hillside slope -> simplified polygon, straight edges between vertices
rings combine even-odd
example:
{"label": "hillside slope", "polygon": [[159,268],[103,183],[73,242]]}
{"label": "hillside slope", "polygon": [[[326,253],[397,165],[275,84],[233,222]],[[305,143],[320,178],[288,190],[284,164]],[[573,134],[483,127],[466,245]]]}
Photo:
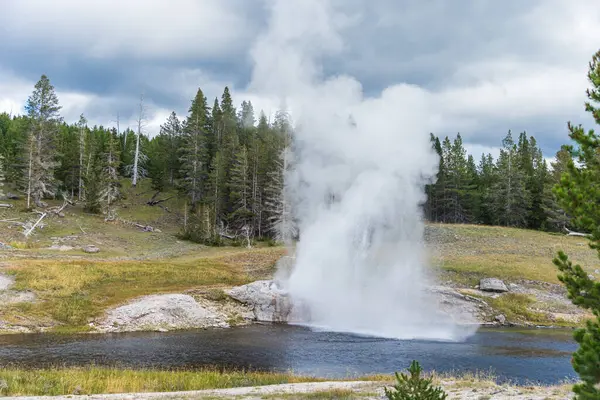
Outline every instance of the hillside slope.
{"label": "hillside slope", "polygon": [[[40,215],[22,211],[23,201],[13,201],[14,208],[0,208],[0,242],[8,246],[0,246],[0,272],[15,281],[11,291],[0,292],[0,330],[32,330],[54,328],[82,329],[106,310],[140,296],[161,293],[205,293],[272,276],[276,260],[285,253],[285,249],[260,243],[251,249],[236,247],[208,247],[180,240],[176,236],[181,222],[183,205],[174,198],[162,203],[160,207],[145,204],[155,194],[144,184],[136,189],[126,188],[127,196],[118,210],[119,221],[106,222],[103,216],[86,214],[81,205],[67,206],[61,216],[51,214],[43,220],[43,226],[26,240],[21,223],[37,219]],[[541,232],[488,226],[429,224],[425,236],[431,257],[429,271],[438,283],[484,300],[490,307],[486,315],[491,323],[501,314],[508,323],[542,325],[578,325],[587,315],[569,303],[551,260],[559,249],[564,250],[593,275],[600,276],[600,264],[594,252],[590,250],[585,239]],[[501,278],[511,290],[507,294],[492,294],[479,291],[477,287],[480,278]],[[95,254],[87,254],[81,248],[92,244],[101,250]],[[169,194],[160,194],[157,198],[168,198]],[[149,231],[143,226],[151,226],[154,230]]]}

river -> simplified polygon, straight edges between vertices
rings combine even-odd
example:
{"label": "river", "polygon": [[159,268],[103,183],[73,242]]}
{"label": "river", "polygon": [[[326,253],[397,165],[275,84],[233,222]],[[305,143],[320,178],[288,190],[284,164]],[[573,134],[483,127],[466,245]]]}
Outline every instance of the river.
{"label": "river", "polygon": [[221,368],[249,368],[261,370],[291,372],[298,374],[330,378],[348,377],[367,374],[388,373],[405,369],[414,358],[426,369],[440,372],[480,371],[493,373],[499,380],[521,384],[530,383],[552,384],[575,378],[570,362],[571,353],[577,348],[570,331],[537,329],[526,330],[506,329],[481,329],[466,341],[458,343],[415,340],[394,340],[339,333],[313,331],[307,328],[284,325],[254,325],[227,329],[215,329],[161,333],[85,334],[70,335],[48,334],[0,335],[0,366],[17,365],[28,367],[100,365],[140,368],[145,367],[168,368],[199,368],[213,366]]}

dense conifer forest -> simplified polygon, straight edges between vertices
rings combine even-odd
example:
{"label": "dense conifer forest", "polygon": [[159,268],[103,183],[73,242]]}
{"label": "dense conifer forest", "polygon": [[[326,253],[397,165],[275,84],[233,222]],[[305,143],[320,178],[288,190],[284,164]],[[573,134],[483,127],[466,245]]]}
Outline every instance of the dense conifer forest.
{"label": "dense conifer forest", "polygon": [[[191,103],[186,116],[178,116],[174,111],[161,126],[159,133],[151,137],[146,130],[147,112],[142,96],[139,103],[135,129],[124,129],[89,126],[84,115],[75,123],[67,123],[62,119],[59,100],[49,78],[43,74],[28,98],[23,115],[0,114],[0,197],[24,197],[28,208],[45,207],[45,199],[56,198],[84,204],[86,211],[105,215],[107,219],[115,219],[122,194],[121,185],[128,178],[135,187],[141,179],[151,180],[153,192],[149,193],[148,205],[162,207],[163,200],[173,195],[186,200],[182,210],[168,210],[180,214],[182,238],[208,244],[217,244],[223,239],[277,239],[278,227],[291,216],[283,194],[284,173],[289,163],[287,154],[293,138],[293,123],[288,113],[279,110],[270,121],[262,111],[256,113],[251,102],[244,101],[236,108],[228,87],[211,105],[200,88]],[[423,207],[425,218],[431,222],[485,224],[559,231],[569,225],[569,217],[557,204],[552,190],[572,156],[565,146],[558,152],[554,162],[548,166],[535,139],[524,132],[516,135],[509,131],[502,140],[502,148],[497,159],[485,153],[477,160],[465,150],[461,136],[439,138],[431,133],[431,145],[440,157],[440,168],[435,180],[426,186],[427,200]]]}

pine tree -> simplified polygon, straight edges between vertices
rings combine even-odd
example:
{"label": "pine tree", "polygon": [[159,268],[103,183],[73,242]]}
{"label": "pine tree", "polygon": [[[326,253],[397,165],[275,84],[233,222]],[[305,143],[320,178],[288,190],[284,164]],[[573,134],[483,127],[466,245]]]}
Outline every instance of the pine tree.
{"label": "pine tree", "polygon": [[[211,116],[210,120],[211,122],[210,139],[207,144],[208,158],[210,161],[214,160],[216,153],[220,147],[222,143],[222,112],[220,107],[218,98],[215,98],[211,112]],[[208,166],[212,168],[212,165]]]}
{"label": "pine tree", "polygon": [[244,146],[240,146],[236,156],[234,165],[231,172],[230,186],[231,200],[234,207],[229,219],[234,228],[238,230],[247,229],[252,226],[253,214],[251,208],[251,195],[252,187],[250,177],[250,167],[248,157],[248,152]]}
{"label": "pine tree", "polygon": [[254,135],[256,119],[255,118],[253,106],[251,102],[242,101],[241,108],[238,114],[238,121],[240,128],[239,127],[240,135],[239,133],[240,139],[239,141],[241,146],[246,146],[247,148],[251,146],[251,142]]}
{"label": "pine tree", "polygon": [[268,183],[266,187],[266,208],[269,215],[269,230],[277,241],[288,244],[299,234],[293,216],[292,206],[286,181],[285,176],[290,166],[291,151],[289,147],[285,147],[280,153],[279,157],[275,162],[274,169],[270,171]]}
{"label": "pine tree", "polygon": [[180,164],[180,153],[181,135],[182,129],[181,124],[175,112],[172,112],[165,123],[160,126],[159,134],[149,142],[148,153],[148,174],[151,179],[153,189],[157,191],[163,191],[168,186],[174,186],[176,178],[179,176]]}
{"label": "pine tree", "polygon": [[[577,160],[578,165],[571,159],[567,161],[567,167],[555,192],[559,200],[559,204],[575,219],[577,225],[590,232],[590,247],[598,252],[600,258],[600,196],[600,156],[600,136],[592,130],[586,132],[581,125],[575,126],[569,123],[569,136],[577,144],[577,150],[572,146],[566,147]],[[560,252],[554,262],[561,272],[560,279],[567,287],[570,299],[577,305],[591,310],[595,318],[586,322],[585,328],[578,329],[574,336],[579,346],[572,359],[573,368],[580,376],[582,383],[576,384],[573,389],[578,400],[600,400],[600,282],[592,280],[580,265],[573,265],[564,253]],[[587,91],[586,111],[591,113],[596,123],[600,125],[600,51],[598,51],[590,61],[588,77],[593,87]]]}
{"label": "pine tree", "polygon": [[59,114],[61,108],[53,86],[46,75],[42,75],[40,79],[36,84],[33,92],[28,99],[25,108],[31,124],[27,144],[27,169],[26,173],[27,191],[27,207],[31,207],[31,198],[38,207],[46,206],[41,200],[47,195],[51,196],[55,194],[56,184],[54,177],[54,169],[56,165],[54,158],[54,137],[62,120]]}
{"label": "pine tree", "polygon": [[410,375],[402,373],[402,374],[395,373],[396,383],[391,389],[384,387],[384,392],[388,400],[446,400],[448,396],[441,387],[435,387],[433,384],[433,378],[430,377],[426,378],[421,375],[423,371],[417,360],[413,360],[408,370]]}
{"label": "pine tree", "polygon": [[84,167],[84,162],[86,146],[86,139],[85,141],[86,133],[87,121],[81,113],[77,126],[78,126],[79,142],[79,166],[78,195],[78,199],[81,200],[84,198],[84,187],[83,183]]}
{"label": "pine tree", "polygon": [[172,112],[164,125],[161,124],[159,136],[164,136],[166,142],[165,153],[163,156],[165,158],[166,176],[170,185],[173,185],[178,171],[180,168],[178,151],[180,143],[180,138],[182,131],[181,123],[178,118],[175,112]]}
{"label": "pine tree", "polygon": [[220,190],[223,196],[224,210],[227,214],[231,213],[234,209],[234,205],[231,198],[230,187],[233,166],[235,162],[235,158],[239,148],[239,139],[237,127],[237,118],[236,113],[228,87],[225,87],[220,106],[221,110],[221,119],[220,123],[222,130],[221,142],[219,148],[223,159],[224,175],[225,179]]}
{"label": "pine tree", "polygon": [[24,172],[28,164],[26,159],[28,138],[30,123],[28,116],[22,116],[10,118],[6,113],[4,122],[3,135],[4,139],[2,147],[2,152],[4,159],[5,174],[6,182],[11,184],[22,191],[26,191],[27,183],[24,178],[28,175]]}
{"label": "pine tree", "polygon": [[517,147],[513,142],[510,130],[503,142],[503,147],[500,152],[496,167],[498,172],[498,177],[493,190],[495,222],[500,225],[506,226],[521,227],[525,226],[527,214],[527,195],[525,187],[524,176],[519,168],[517,154]]}
{"label": "pine tree", "polygon": [[439,167],[432,193],[433,198],[432,203],[432,209],[433,221],[440,222],[443,220],[444,210],[443,200],[446,189],[446,182],[447,170],[441,143],[438,137],[436,137],[433,146],[439,157]]}
{"label": "pine tree", "polygon": [[294,141],[293,124],[289,113],[285,110],[278,110],[275,114],[272,128],[269,133],[268,144],[269,149],[268,164],[268,170],[266,174],[264,201],[267,220],[267,230],[278,241],[288,244],[298,236],[298,228],[294,218],[293,209],[290,193],[290,189],[287,183],[286,176],[293,165],[293,154],[292,149]]}
{"label": "pine tree", "polygon": [[272,170],[272,162],[276,159],[271,155],[276,155],[280,148],[274,145],[270,139],[272,133],[268,123],[266,115],[261,111],[251,150],[252,166],[252,211],[255,217],[254,226],[256,233],[260,238],[264,235],[267,222],[264,200],[265,198],[265,190],[268,179],[268,172]]}
{"label": "pine tree", "polygon": [[[435,213],[435,209],[437,204],[436,193],[436,187],[437,181],[440,177],[436,177],[436,179],[430,183],[425,186],[425,190],[427,197],[424,209],[424,214],[426,219],[430,221],[437,221]],[[432,149],[437,152],[436,143],[439,144],[439,139],[432,133],[430,133],[430,141]],[[437,153],[439,158],[438,175],[441,167],[441,146],[440,151]]]}
{"label": "pine tree", "polygon": [[560,150],[556,154],[555,159],[551,164],[551,169],[547,175],[544,183],[543,204],[544,212],[546,216],[546,220],[544,223],[544,229],[558,231],[563,229],[570,225],[570,218],[565,211],[559,204],[558,200],[553,190],[556,185],[560,184],[561,177],[567,170],[568,163],[572,158],[569,150],[567,146],[562,146]]}
{"label": "pine tree", "polygon": [[101,205],[101,196],[102,184],[101,180],[102,174],[102,167],[98,155],[93,155],[90,160],[87,172],[84,178],[84,183],[86,187],[85,208],[86,211],[92,213],[100,213],[102,208]]}
{"label": "pine tree", "polygon": [[200,88],[197,93],[189,109],[189,113],[182,133],[179,163],[181,167],[180,173],[182,177],[182,187],[184,191],[190,199],[190,206],[194,209],[202,197],[206,185],[205,181],[207,177],[208,169],[207,151],[206,146],[208,132],[210,129],[208,117],[208,109],[205,96]]}
{"label": "pine tree", "polygon": [[481,202],[480,179],[474,157],[468,154],[466,166],[465,181],[462,192],[463,202],[463,206],[466,211],[465,212],[468,219],[464,222],[474,222],[479,221],[479,217],[481,213]]}
{"label": "pine tree", "polygon": [[99,195],[99,200],[103,207],[106,214],[112,219],[113,209],[113,205],[120,197],[120,185],[118,173],[119,165],[119,158],[117,142],[118,134],[114,132],[108,132],[107,148],[104,157],[104,161],[101,176],[101,182],[102,186]]}
{"label": "pine tree", "polygon": [[4,188],[6,177],[5,159],[3,154],[0,153],[0,198],[4,198],[5,197]]}
{"label": "pine tree", "polygon": [[463,146],[461,135],[459,133],[452,143],[447,136],[442,145],[442,152],[444,163],[444,174],[443,179],[445,184],[442,201],[443,203],[443,211],[442,218],[443,222],[460,223],[468,222],[470,218],[464,204],[467,190],[467,166],[466,151]]}
{"label": "pine tree", "polygon": [[544,204],[544,195],[545,183],[548,178],[548,171],[547,164],[544,158],[541,150],[536,143],[535,138],[530,137],[530,147],[532,150],[532,175],[528,179],[528,190],[529,210],[527,226],[531,229],[541,229],[548,217],[545,211]]}
{"label": "pine tree", "polygon": [[225,208],[223,190],[226,181],[224,159],[220,151],[218,151],[215,156],[212,165],[212,169],[209,175],[208,196],[208,203],[211,207],[212,223],[212,236],[218,236],[218,231],[224,219]]}

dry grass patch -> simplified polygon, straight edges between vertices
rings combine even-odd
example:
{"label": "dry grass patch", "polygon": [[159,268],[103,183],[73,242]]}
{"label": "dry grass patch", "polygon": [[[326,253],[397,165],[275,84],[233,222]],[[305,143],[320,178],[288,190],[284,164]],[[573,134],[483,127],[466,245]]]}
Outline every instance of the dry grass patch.
{"label": "dry grass patch", "polygon": [[252,386],[320,381],[320,379],[294,376],[289,374],[236,371],[232,372],[221,372],[214,370],[186,371],[142,370],[106,368],[100,367],[87,367],[85,368],[61,368],[37,370],[28,370],[8,368],[0,368],[0,382],[5,382],[0,387],[0,396],[48,396],[82,394],[158,392],[184,391]]}
{"label": "dry grass patch", "polygon": [[[215,285],[223,287],[244,284],[251,280],[245,270],[248,264],[260,269],[273,262],[275,250],[270,249],[255,249],[238,252],[237,257],[221,256],[222,252],[211,252],[205,257],[186,257],[166,260],[136,261],[129,260],[117,262],[84,260],[74,261],[40,260],[23,260],[15,261],[5,270],[15,276],[15,290],[33,290],[40,300],[32,305],[28,313],[42,317],[49,316],[65,325],[83,327],[92,318],[97,316],[105,309],[125,302],[139,296],[160,293],[173,293],[200,287]],[[245,264],[240,260],[250,260]]]}
{"label": "dry grass patch", "polygon": [[590,249],[585,238],[575,237],[530,230],[487,226],[430,224],[427,228],[435,232],[429,245],[435,255],[434,260],[441,268],[446,278],[464,285],[474,285],[482,277],[496,277],[509,281],[524,279],[558,284],[557,269],[551,262],[559,250],[564,250],[574,261],[578,262],[587,270],[592,272],[600,267],[596,253]]}

